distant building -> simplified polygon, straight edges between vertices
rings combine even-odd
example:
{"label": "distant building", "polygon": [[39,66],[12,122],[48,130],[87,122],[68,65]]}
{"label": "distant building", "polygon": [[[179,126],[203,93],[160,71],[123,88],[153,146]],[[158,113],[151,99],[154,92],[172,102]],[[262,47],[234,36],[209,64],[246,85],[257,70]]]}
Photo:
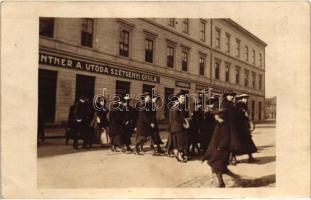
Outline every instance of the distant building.
{"label": "distant building", "polygon": [[276,119],[276,111],[277,99],[276,97],[272,97],[270,98],[266,98],[265,101],[265,115],[266,119]]}
{"label": "distant building", "polygon": [[[58,124],[66,121],[70,106],[79,95],[83,93],[88,95],[101,94],[103,88],[107,88],[107,95],[117,93],[123,95],[128,92],[132,96],[155,88],[156,92],[166,98],[170,95],[182,91],[195,94],[204,89],[212,86],[214,95],[220,95],[226,90],[233,90],[238,93],[246,93],[250,95],[249,102],[250,116],[254,121],[264,120],[265,81],[265,51],[266,43],[261,40],[230,19],[201,19],[167,18],[132,18],[128,19],[112,18],[40,18],[39,59],[39,102],[45,109],[46,117],[49,122]],[[169,116],[166,108],[164,111],[158,112],[158,119],[164,119]]]}

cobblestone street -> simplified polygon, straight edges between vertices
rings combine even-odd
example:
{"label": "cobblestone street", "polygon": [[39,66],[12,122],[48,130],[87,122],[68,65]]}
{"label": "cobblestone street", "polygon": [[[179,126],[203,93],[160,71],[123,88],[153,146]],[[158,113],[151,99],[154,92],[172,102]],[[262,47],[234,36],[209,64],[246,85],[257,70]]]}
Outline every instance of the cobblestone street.
{"label": "cobblestone street", "polygon": [[[43,188],[97,188],[152,187],[160,188],[179,187],[217,187],[217,180],[206,163],[202,164],[199,157],[195,157],[190,161],[186,163],[177,162],[175,158],[171,158],[166,156],[152,156],[151,151],[147,151],[145,155],[141,156],[116,152],[111,152],[109,148],[94,147],[90,150],[74,150],[71,145],[65,145],[63,138],[48,139],[38,146],[38,187]],[[271,187],[275,186],[275,123],[268,123],[266,124],[257,124],[256,129],[253,133],[253,139],[258,148],[258,152],[253,156],[260,161],[252,164],[247,163],[247,156],[241,156],[237,158],[241,161],[238,165],[229,167],[233,172],[242,176],[241,181],[235,181],[227,176],[223,176],[227,187]],[[162,130],[161,136],[165,142],[168,133]],[[146,150],[150,146],[147,143]]]}

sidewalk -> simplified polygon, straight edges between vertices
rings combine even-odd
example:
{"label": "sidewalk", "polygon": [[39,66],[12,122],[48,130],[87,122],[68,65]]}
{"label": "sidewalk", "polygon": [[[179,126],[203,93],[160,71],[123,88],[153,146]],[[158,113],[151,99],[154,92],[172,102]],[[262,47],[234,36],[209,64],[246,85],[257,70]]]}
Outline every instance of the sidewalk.
{"label": "sidewalk", "polygon": [[[114,188],[137,187],[152,187],[159,188],[176,187],[181,188],[185,187],[196,188],[216,187],[218,181],[211,172],[210,168],[206,163],[202,164],[199,157],[194,157],[194,159],[186,163],[177,162],[175,158],[171,158],[166,156],[153,156],[147,144],[145,145],[146,151],[145,155],[141,156],[110,151],[109,147],[102,148],[96,147],[89,150],[74,150],[71,145],[64,145],[64,139],[47,139],[45,143],[38,146],[38,187],[53,188]],[[275,128],[271,127],[257,127],[253,133],[253,139],[259,151],[253,155],[260,162],[252,164],[247,163],[247,156],[239,156],[238,159],[242,162],[235,166],[229,166],[229,169],[238,174],[242,175],[242,180],[239,182],[234,182],[230,177],[226,176],[224,178],[227,187],[275,187],[275,162],[276,158],[275,149]],[[168,131],[161,131],[161,138],[165,141],[168,135]]]}

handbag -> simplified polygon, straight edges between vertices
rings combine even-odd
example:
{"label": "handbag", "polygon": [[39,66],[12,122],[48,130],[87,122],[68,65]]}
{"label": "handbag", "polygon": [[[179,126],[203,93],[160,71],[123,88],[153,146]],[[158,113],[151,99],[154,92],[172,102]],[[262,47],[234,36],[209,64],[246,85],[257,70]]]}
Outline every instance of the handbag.
{"label": "handbag", "polygon": [[110,143],[110,139],[106,129],[104,128],[102,128],[101,131],[100,140],[101,144],[109,144]]}

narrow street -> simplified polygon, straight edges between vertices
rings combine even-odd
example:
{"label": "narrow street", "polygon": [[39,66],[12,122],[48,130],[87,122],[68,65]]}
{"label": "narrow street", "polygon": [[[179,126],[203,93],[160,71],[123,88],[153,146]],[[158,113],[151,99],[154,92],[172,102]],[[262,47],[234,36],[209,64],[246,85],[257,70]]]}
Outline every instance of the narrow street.
{"label": "narrow street", "polygon": [[[145,155],[141,156],[110,151],[109,147],[103,148],[99,147],[95,147],[90,150],[74,150],[71,145],[65,145],[64,138],[52,139],[48,139],[42,144],[38,145],[38,188],[114,188],[137,187],[154,187],[158,188],[179,187],[216,187],[217,181],[206,162],[202,164],[199,156],[186,163],[177,162],[175,158],[171,158],[166,156],[152,156],[151,151],[147,151]],[[275,123],[269,123],[265,124],[257,124],[256,129],[253,133],[253,139],[258,148],[258,152],[253,155],[259,162],[251,164],[247,163],[247,156],[241,156],[237,158],[241,161],[238,165],[229,167],[233,172],[242,176],[241,180],[237,182],[228,176],[224,176],[226,187],[275,187]],[[161,136],[165,142],[168,133],[162,130]],[[146,150],[150,146],[147,143]]]}

